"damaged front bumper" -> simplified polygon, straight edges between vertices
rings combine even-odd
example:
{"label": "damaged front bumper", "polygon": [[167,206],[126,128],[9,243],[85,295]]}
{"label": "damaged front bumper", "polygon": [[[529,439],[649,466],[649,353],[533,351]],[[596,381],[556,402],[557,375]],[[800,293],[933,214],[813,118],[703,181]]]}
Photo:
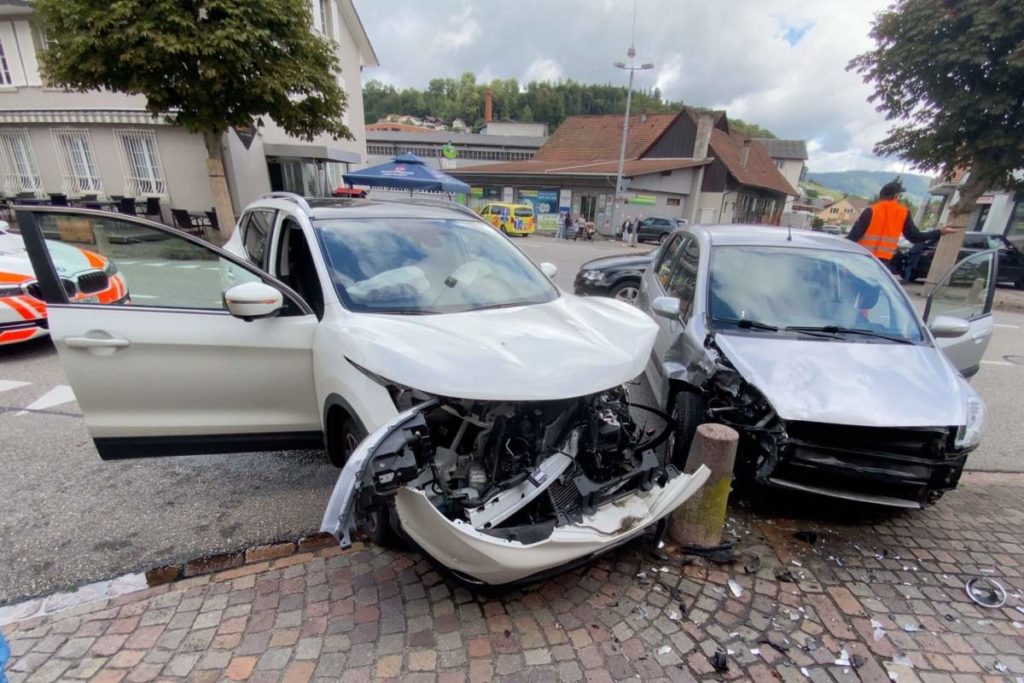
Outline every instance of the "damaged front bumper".
{"label": "damaged front bumper", "polygon": [[[568,466],[576,456],[574,440],[568,440],[562,450],[549,453],[527,479],[497,495],[472,512],[470,520],[453,519],[443,513],[426,493],[429,468],[412,469],[412,453],[419,446],[430,448],[424,429],[426,413],[439,405],[434,399],[405,411],[366,438],[354,451],[341,473],[323,518],[321,530],[335,534],[343,548],[348,546],[360,523],[361,509],[371,491],[378,495],[389,486],[402,533],[437,561],[464,578],[479,583],[498,585],[529,579],[600,554],[638,536],[683,503],[704,484],[710,472],[704,465],[692,474],[683,474],[670,467],[650,468],[662,474],[649,477],[634,490],[604,497],[581,495],[578,515],[522,528],[504,536],[490,528],[508,515],[488,515],[488,505],[506,506],[512,515],[512,504],[501,500],[510,493],[517,497],[537,496],[537,489],[549,489],[556,484],[586,495],[588,488],[579,484],[585,477],[571,478]],[[642,459],[649,466],[654,454]],[[620,486],[613,481],[609,488]]]}

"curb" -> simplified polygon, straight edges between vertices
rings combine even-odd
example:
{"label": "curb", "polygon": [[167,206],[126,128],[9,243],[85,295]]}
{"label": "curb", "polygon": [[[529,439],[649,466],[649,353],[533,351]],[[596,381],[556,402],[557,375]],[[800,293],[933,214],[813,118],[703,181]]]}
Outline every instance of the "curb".
{"label": "curb", "polygon": [[127,574],[107,580],[90,583],[68,592],[59,592],[0,607],[0,627],[26,620],[52,616],[93,603],[147,591],[211,574],[232,571],[226,578],[236,578],[261,571],[272,561],[282,566],[293,556],[305,558],[314,551],[337,546],[338,541],[334,535],[323,531],[302,537],[298,540],[259,545],[239,550],[205,556],[180,563],[163,565],[138,573]]}

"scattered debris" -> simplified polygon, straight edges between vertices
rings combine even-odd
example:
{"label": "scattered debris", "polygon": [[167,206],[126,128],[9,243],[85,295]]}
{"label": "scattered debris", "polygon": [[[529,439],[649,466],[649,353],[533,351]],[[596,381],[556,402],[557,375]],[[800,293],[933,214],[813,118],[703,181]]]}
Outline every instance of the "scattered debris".
{"label": "scattered debris", "polygon": [[785,637],[780,634],[774,632],[770,632],[758,640],[758,644],[766,644],[768,645],[780,653],[785,654],[790,648],[790,643]]}
{"label": "scattered debris", "polygon": [[815,545],[818,540],[818,534],[813,531],[798,531],[793,534],[796,539],[811,545]]}
{"label": "scattered debris", "polygon": [[956,616],[948,613],[943,615],[946,621],[952,622],[956,622],[957,620]]}
{"label": "scattered debris", "polygon": [[997,608],[1001,607],[1006,603],[1007,597],[1006,591],[1000,583],[993,579],[986,577],[976,577],[968,580],[965,584],[965,590],[973,602],[984,607],[991,608]]}
{"label": "scattered debris", "polygon": [[759,657],[761,653],[759,648],[753,648],[751,649],[750,650],[750,654],[756,657]]}
{"label": "scattered debris", "polygon": [[728,582],[728,586],[734,597],[739,597],[742,595],[743,591],[742,587],[734,580],[730,579]]}
{"label": "scattered debris", "polygon": [[671,647],[667,645],[665,645],[658,649],[657,653],[660,655],[665,655],[671,652]]}
{"label": "scattered debris", "polygon": [[842,649],[839,657],[835,660],[835,664],[839,666],[851,666],[851,661],[849,652],[845,648]]}
{"label": "scattered debris", "polygon": [[797,567],[803,567],[802,563],[798,560],[794,558],[791,562],[791,564]]}
{"label": "scattered debris", "polygon": [[678,622],[682,620],[682,614],[674,610],[670,610],[667,615],[667,618],[671,621]]}
{"label": "scattered debris", "polygon": [[635,609],[636,614],[637,614],[639,619],[644,620],[648,620],[648,614],[642,605],[638,605]]}
{"label": "scattered debris", "polygon": [[914,668],[914,665],[912,661],[905,653],[899,653],[892,658],[892,663],[900,666],[904,666],[910,668]]}
{"label": "scattered debris", "polygon": [[715,653],[709,658],[712,666],[716,671],[722,673],[728,671],[729,667],[726,653],[720,648],[715,651]]}
{"label": "scattered debris", "polygon": [[854,653],[851,657],[851,661],[853,668],[860,668],[865,663],[865,659],[861,656]]}
{"label": "scattered debris", "polygon": [[1007,666],[1000,661],[997,660],[994,664],[994,668],[1001,673],[1006,673],[1008,670]]}
{"label": "scattered debris", "polygon": [[871,621],[871,625],[873,629],[873,637],[876,642],[882,639],[887,634],[883,626],[879,621],[872,619]]}
{"label": "scattered debris", "polygon": [[904,632],[911,633],[917,632],[921,629],[916,625],[911,623],[907,623],[902,626]]}
{"label": "scattered debris", "polygon": [[777,570],[775,574],[775,578],[780,581],[787,583],[796,583],[796,579],[790,569],[786,568],[782,568],[784,569]]}
{"label": "scattered debris", "polygon": [[809,678],[810,677],[810,673],[807,667],[802,666],[801,668],[800,666],[800,671],[804,676]]}

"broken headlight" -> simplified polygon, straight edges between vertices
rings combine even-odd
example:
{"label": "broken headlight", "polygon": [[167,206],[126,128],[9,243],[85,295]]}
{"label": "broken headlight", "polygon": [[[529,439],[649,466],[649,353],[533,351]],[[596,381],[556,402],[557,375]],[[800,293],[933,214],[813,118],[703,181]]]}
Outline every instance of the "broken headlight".
{"label": "broken headlight", "polygon": [[965,407],[966,423],[958,429],[955,443],[955,447],[959,449],[972,448],[978,445],[981,439],[981,433],[984,421],[984,404],[978,396],[968,396],[965,401]]}

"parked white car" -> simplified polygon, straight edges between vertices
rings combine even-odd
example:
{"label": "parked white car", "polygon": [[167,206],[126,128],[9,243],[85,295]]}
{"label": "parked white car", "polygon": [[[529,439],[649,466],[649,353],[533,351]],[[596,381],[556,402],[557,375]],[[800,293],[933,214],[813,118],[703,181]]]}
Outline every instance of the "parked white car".
{"label": "parked white car", "polygon": [[550,281],[554,266],[536,266],[509,241],[470,212],[459,207],[359,200],[321,205],[294,195],[264,197],[247,208],[224,251],[164,226],[105,212],[45,207],[27,209],[26,247],[42,258],[56,236],[75,234],[118,265],[133,284],[132,306],[105,306],[68,300],[54,271],[36,274],[50,311],[50,331],[101,458],[325,447],[343,470],[322,522],[345,546],[360,526],[378,543],[400,534],[467,579],[496,585],[533,577],[608,550],[645,532],[690,496],[707,478],[707,468],[686,475],[661,460],[657,446],[668,434],[651,435],[633,420],[626,383],[643,373],[658,328],[648,316],[623,302],[563,294]]}

